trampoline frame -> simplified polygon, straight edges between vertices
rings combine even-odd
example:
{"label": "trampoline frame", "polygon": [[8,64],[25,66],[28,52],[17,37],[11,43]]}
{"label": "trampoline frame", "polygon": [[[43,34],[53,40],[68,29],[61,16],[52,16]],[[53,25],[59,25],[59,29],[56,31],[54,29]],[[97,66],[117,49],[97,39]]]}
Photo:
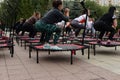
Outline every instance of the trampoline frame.
{"label": "trampoline frame", "polygon": [[83,46],[81,48],[73,49],[71,48],[70,50],[69,48],[67,49],[58,50],[54,49],[50,49],[38,48],[34,47],[37,46],[43,46],[43,44],[38,44],[36,45],[30,45],[29,48],[29,58],[31,58],[31,54],[32,50],[35,50],[36,52],[36,62],[39,63],[39,53],[37,52],[42,51],[48,51],[49,56],[50,54],[50,52],[63,51],[70,51],[71,53],[71,58],[70,63],[73,64],[73,55],[76,55],[76,51],[78,50],[82,50],[82,55],[84,55],[84,49],[88,49],[88,59],[90,59],[90,47],[86,45],[74,44],[57,44],[57,46],[62,45],[63,46],[68,45],[70,45],[66,47],[69,47],[71,45],[79,46]]}

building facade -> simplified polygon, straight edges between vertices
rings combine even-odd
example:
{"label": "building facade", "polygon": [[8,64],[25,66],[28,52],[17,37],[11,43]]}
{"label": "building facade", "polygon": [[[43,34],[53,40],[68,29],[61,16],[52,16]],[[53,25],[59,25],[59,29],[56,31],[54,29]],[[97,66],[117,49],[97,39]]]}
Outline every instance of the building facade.
{"label": "building facade", "polygon": [[92,0],[90,1],[94,1],[98,3],[103,6],[113,5],[118,6],[120,6],[120,0]]}
{"label": "building facade", "polygon": [[[92,0],[90,1],[94,1],[99,4],[103,6],[107,6],[111,4],[112,5],[116,6],[120,6],[120,0]],[[84,0],[62,0],[65,1],[79,1],[79,2]]]}

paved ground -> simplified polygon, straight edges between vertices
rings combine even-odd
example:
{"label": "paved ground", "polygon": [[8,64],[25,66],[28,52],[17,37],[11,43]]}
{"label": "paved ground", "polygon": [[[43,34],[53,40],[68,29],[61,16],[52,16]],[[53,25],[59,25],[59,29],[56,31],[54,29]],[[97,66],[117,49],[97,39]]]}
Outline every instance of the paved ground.
{"label": "paved ground", "polygon": [[15,45],[15,53],[13,58],[11,58],[8,50],[6,49],[0,49],[0,80],[120,80],[120,52],[119,47],[117,51],[114,50],[114,48],[98,47],[97,48],[97,55],[95,56],[93,56],[93,52],[91,49],[91,59],[89,60],[87,59],[87,55],[86,53],[83,57],[81,54],[81,51],[77,51],[77,55],[74,56],[73,65],[70,65],[70,52],[54,52],[50,54],[49,56],[47,52],[39,52],[40,54],[39,60],[39,64],[36,63],[36,57],[35,52],[32,52],[32,57],[33,58],[29,59],[28,54],[28,47],[27,50],[24,50],[24,48],[19,46],[16,43]]}

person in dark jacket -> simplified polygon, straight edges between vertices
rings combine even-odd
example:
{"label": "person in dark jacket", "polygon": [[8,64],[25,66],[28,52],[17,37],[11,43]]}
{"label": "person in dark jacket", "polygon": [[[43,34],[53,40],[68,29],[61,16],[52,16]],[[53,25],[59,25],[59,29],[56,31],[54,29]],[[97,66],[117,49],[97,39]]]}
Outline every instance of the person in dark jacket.
{"label": "person in dark jacket", "polygon": [[18,36],[19,34],[22,29],[23,24],[25,23],[26,19],[22,18],[21,17],[19,21],[15,23],[14,28],[15,31]]}
{"label": "person in dark jacket", "polygon": [[57,39],[58,41],[61,32],[61,28],[57,27],[55,24],[62,21],[62,20],[67,21],[69,20],[69,10],[65,15],[60,11],[63,9],[62,2],[61,0],[54,0],[52,4],[53,8],[49,11],[48,10],[47,14],[45,14],[43,18],[35,23],[35,27],[37,30],[38,31],[42,33],[47,34],[41,37],[44,41],[45,43],[49,43],[50,38],[54,31],[56,33],[54,37],[54,42],[53,40],[54,44],[57,44]]}
{"label": "person in dark jacket", "polygon": [[112,39],[113,41],[113,37],[115,33],[115,30],[117,26],[117,21],[116,17],[114,13],[115,13],[116,9],[115,7],[111,6],[109,9],[108,13],[104,14],[100,19],[101,20],[96,21],[94,25],[95,30],[100,31],[99,40],[98,38],[98,43],[100,43],[105,33],[106,32],[110,32],[108,42],[109,44]]}
{"label": "person in dark jacket", "polygon": [[23,36],[25,31],[29,32],[29,36],[30,38],[34,38],[34,37],[36,34],[37,33],[35,28],[34,25],[36,21],[40,19],[41,15],[40,16],[40,12],[34,12],[33,16],[32,16],[28,19],[26,21],[23,25],[22,27],[22,31],[21,35]]}

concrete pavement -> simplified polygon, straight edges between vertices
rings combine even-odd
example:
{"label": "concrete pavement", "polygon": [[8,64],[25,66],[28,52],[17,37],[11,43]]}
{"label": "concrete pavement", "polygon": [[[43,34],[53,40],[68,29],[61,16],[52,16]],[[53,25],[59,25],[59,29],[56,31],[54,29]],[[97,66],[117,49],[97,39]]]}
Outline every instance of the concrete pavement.
{"label": "concrete pavement", "polygon": [[[99,47],[99,46],[97,47],[96,56],[93,55],[93,51],[91,49],[91,59],[89,60],[87,59],[87,55],[86,53],[83,57],[81,54],[81,51],[77,51],[77,53],[74,57],[73,61],[73,65],[70,64],[70,52],[51,52],[51,56],[50,54],[49,56],[47,52],[39,52],[39,64],[36,63],[36,55],[34,51],[32,53],[32,57],[33,58],[29,59],[28,54],[28,47],[27,50],[24,50],[24,47],[22,47],[18,46],[15,42],[15,53],[13,58],[10,57],[9,50],[5,49],[0,49],[0,80],[120,80],[120,53],[119,46],[117,51],[114,50],[114,48]],[[86,51],[87,53],[87,50]]]}

